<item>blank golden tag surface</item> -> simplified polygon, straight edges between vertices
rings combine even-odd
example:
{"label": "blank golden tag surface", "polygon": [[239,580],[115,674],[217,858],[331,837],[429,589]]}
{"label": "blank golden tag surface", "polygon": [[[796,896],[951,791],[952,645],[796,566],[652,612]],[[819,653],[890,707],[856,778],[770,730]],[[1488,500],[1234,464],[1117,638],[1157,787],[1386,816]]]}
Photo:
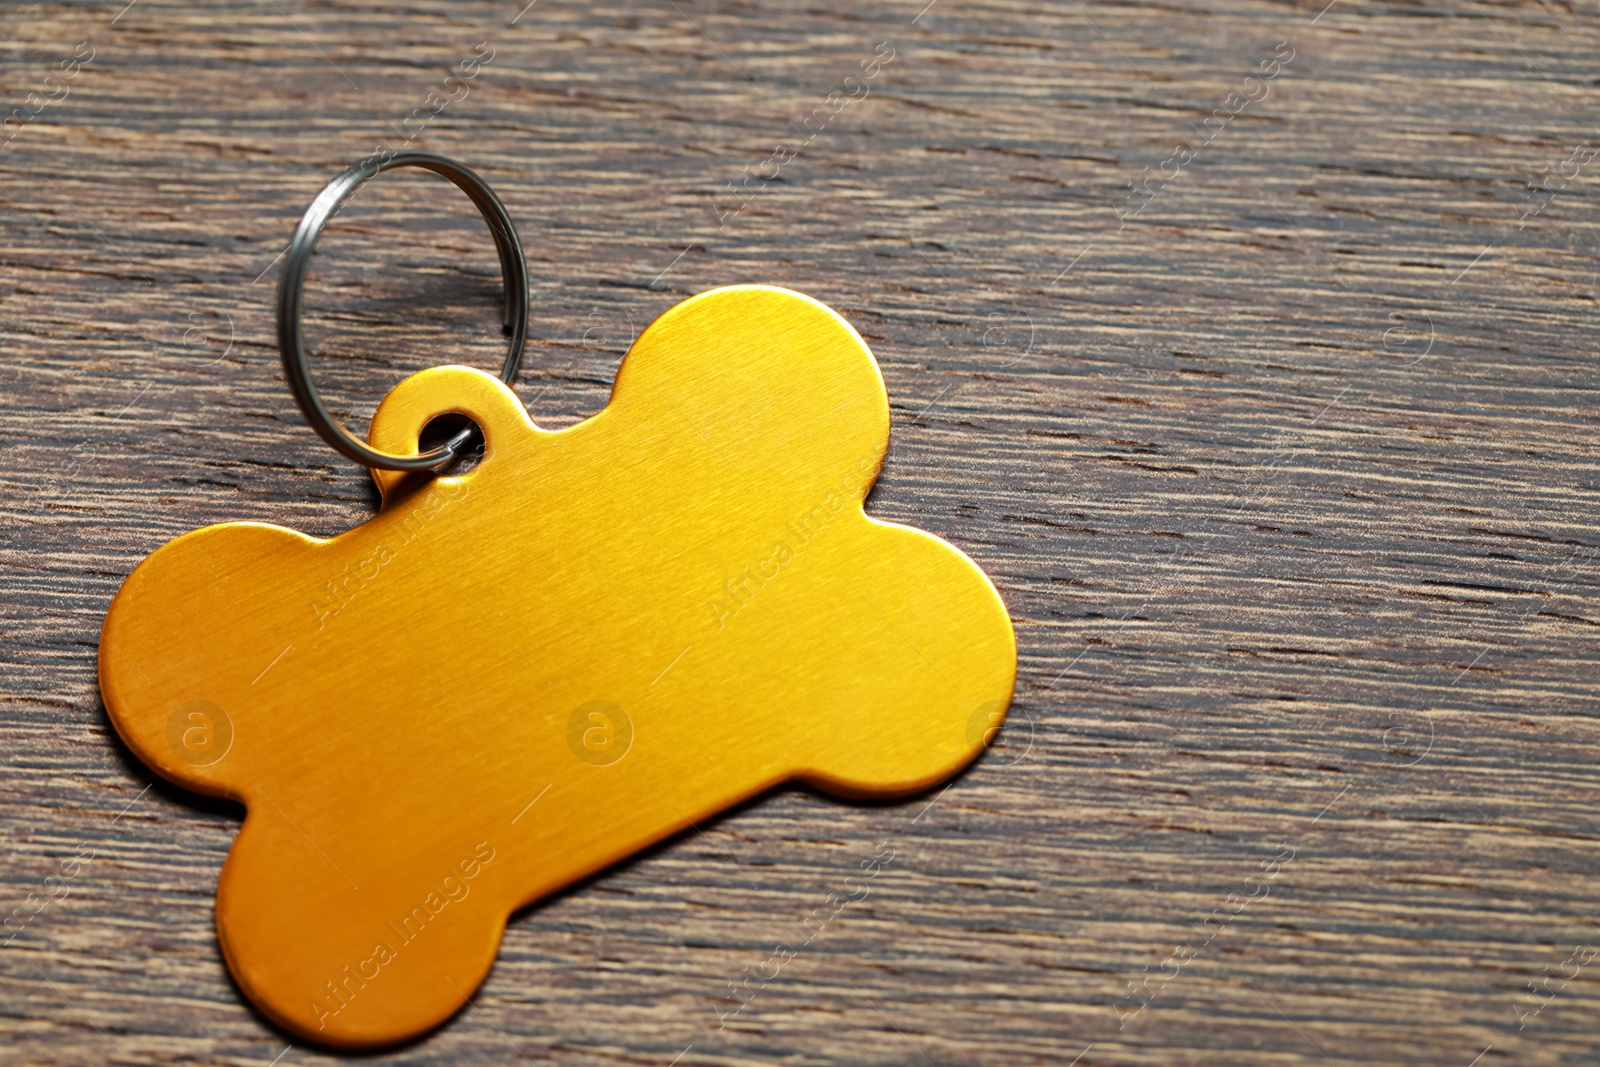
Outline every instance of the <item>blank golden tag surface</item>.
{"label": "blank golden tag surface", "polygon": [[221,872],[216,911],[219,942],[241,990],[270,1018],[298,1036],[331,1045],[364,1048],[411,1038],[452,1016],[488,974],[510,913],[784,781],[798,779],[848,797],[903,796],[948,778],[980,753],[1008,706],[1017,666],[1014,633],[999,594],[969,557],[925,531],[869,519],[861,507],[888,447],[889,411],[881,375],[861,336],[827,306],[787,290],[752,286],[713,290],[669,308],[631,346],[604,411],[566,430],[542,431],[500,381],[467,367],[435,367],[400,382],[372,417],[370,444],[391,453],[415,453],[420,429],[439,413],[466,413],[482,427],[487,447],[477,468],[453,478],[373,472],[384,499],[371,521],[327,541],[266,524],[232,523],[196,530],[161,547],[133,571],[110,606],[98,655],[101,690],[113,725],[141,760],[182,787],[243,802],[248,814]]}

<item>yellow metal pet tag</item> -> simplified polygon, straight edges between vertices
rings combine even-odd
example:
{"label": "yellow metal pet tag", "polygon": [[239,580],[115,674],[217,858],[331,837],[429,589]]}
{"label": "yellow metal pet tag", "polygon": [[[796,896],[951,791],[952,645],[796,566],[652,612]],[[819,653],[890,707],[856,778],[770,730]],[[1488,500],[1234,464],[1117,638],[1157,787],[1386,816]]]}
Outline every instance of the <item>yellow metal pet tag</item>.
{"label": "yellow metal pet tag", "polygon": [[784,289],[744,286],[709,291],[667,310],[631,346],[604,411],[561,432],[542,431],[501,381],[463,366],[430,369],[400,382],[374,414],[366,448],[388,460],[415,455],[422,426],[445,412],[470,416],[486,442],[480,464],[454,477],[374,469],[383,504],[371,521],[326,541],[267,524],[229,523],[193,531],[160,548],[131,573],[109,609],[100,644],[100,682],[112,723],[141,760],[182,787],[243,802],[248,814],[220,875],[216,913],[219,942],[241,990],[270,1018],[299,1037],[350,1048],[389,1044],[428,1030],[458,1011],[488,973],[510,913],[784,781],[801,780],[849,797],[907,795],[951,776],[979,753],[1008,705],[1015,673],[1015,638],[1003,603],[981,570],[956,548],[920,530],[868,518],[862,504],[886,453],[890,417],[882,378],[861,336],[825,305]]}

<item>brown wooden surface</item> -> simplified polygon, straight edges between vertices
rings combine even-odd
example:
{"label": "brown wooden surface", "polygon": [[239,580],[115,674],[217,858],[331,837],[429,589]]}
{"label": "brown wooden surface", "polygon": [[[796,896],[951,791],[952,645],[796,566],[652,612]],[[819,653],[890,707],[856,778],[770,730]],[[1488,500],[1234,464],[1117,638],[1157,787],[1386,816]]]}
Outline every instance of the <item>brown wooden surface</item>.
{"label": "brown wooden surface", "polygon": [[[904,3],[832,7],[674,2],[598,9],[568,3],[136,2],[7,5],[0,82],[9,112],[87,41],[96,57],[0,153],[1,432],[0,907],[24,908],[84,845],[94,853],[0,953],[0,1063],[308,1063],[334,1058],[287,1041],[239,1001],[214,944],[211,895],[239,813],[153,781],[114,741],[98,699],[93,657],[107,601],[135,563],[167,538],[207,522],[249,518],[331,535],[372,514],[370,481],[306,431],[282,383],[273,337],[274,261],[311,196],[344,165],[407,136],[400,125],[482,41],[494,57],[413,143],[457,156],[492,180],[521,228],[535,274],[533,341],[517,389],[539,421],[560,426],[598,410],[633,332],[687,293],[745,280],[790,286],[829,302],[862,330],[881,363],[894,407],[893,452],[868,510],[945,536],[985,566],[1013,611],[1022,659],[1013,723],[1000,746],[946,791],[897,805],[856,805],[793,790],[763,799],[515,919],[485,988],[447,1027],[377,1062],[619,1064],[1581,1064],[1600,1055],[1595,748],[1600,629],[1594,352],[1597,9],[1593,3],[1286,4]],[[496,363],[498,264],[471,206],[436,178],[403,173],[370,185],[327,233],[310,290],[320,381],[357,424],[402,375],[436,362]],[[1284,40],[1295,57],[1126,227],[1127,183],[1154,173]],[[729,187],[786,143],[883,41],[895,55],[739,213]],[[729,985],[756,973],[884,842],[896,858],[734,1015]],[[1565,164],[1564,184],[1536,215],[1526,183]]]}

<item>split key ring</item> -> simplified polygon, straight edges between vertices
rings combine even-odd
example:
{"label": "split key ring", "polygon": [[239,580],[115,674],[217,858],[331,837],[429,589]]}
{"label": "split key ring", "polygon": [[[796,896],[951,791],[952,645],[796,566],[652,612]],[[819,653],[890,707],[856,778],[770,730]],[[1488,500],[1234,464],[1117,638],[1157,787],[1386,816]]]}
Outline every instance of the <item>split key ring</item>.
{"label": "split key ring", "polygon": [[360,185],[383,171],[402,166],[422,167],[450,180],[471,198],[488,224],[499,254],[504,282],[504,327],[510,342],[499,378],[509,386],[518,368],[526,338],[530,299],[527,268],[519,239],[503,203],[478,174],[451,159],[428,151],[397,152],[380,162],[374,157],[348,168],[326,186],[307,209],[287,250],[278,288],[277,317],[279,347],[288,384],[311,427],[337,452],[370,468],[400,471],[426,471],[451,462],[474,435],[474,427],[464,428],[439,447],[417,455],[399,456],[377,451],[347,431],[327,408],[311,379],[301,326],[304,285],[315,243],[324,225]]}

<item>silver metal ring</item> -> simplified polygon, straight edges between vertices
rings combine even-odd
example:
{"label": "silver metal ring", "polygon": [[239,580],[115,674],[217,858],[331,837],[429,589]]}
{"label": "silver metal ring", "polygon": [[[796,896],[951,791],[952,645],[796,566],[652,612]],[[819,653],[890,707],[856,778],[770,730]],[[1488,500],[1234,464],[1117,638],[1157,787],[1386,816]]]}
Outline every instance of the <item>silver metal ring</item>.
{"label": "silver metal ring", "polygon": [[402,166],[419,166],[449,179],[469,196],[487,222],[499,254],[504,282],[504,327],[510,341],[500,378],[509,385],[518,369],[526,337],[529,308],[528,274],[521,245],[505,207],[487,184],[473,171],[446,157],[429,152],[412,151],[392,154],[380,163],[375,156],[347,169],[327,185],[307,209],[286,252],[278,289],[278,341],[288,384],[309,424],[327,443],[344,456],[372,468],[402,471],[426,471],[451,461],[475,433],[471,427],[462,430],[442,446],[415,456],[396,456],[377,451],[349,433],[329,411],[311,380],[301,327],[304,284],[315,243],[325,223],[360,185],[383,171]]}

